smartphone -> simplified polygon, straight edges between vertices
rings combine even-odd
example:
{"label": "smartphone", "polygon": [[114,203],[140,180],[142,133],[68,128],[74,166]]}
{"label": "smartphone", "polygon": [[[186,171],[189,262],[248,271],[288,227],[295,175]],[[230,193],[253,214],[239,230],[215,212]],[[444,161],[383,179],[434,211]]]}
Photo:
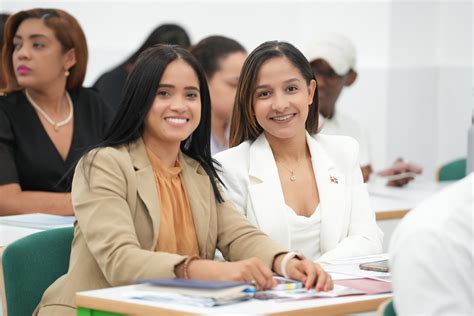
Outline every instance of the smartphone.
{"label": "smartphone", "polygon": [[382,272],[389,272],[389,264],[388,260],[381,260],[383,261],[378,261],[365,263],[361,263],[359,266],[360,269],[364,270]]}
{"label": "smartphone", "polygon": [[277,281],[277,285],[272,288],[272,290],[288,290],[299,289],[303,287],[303,286],[302,282],[278,276],[273,276],[273,279]]}

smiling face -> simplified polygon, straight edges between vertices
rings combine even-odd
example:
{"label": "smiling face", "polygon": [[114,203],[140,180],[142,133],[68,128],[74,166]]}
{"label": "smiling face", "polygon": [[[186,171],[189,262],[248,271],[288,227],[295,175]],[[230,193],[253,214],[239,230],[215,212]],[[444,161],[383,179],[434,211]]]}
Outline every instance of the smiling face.
{"label": "smiling face", "polygon": [[309,86],[299,70],[285,57],[275,57],[264,62],[259,70],[253,96],[253,104],[255,116],[258,123],[262,127],[267,138],[271,138],[286,139],[300,136],[305,134],[305,124],[308,114],[309,106],[312,102],[316,85],[315,81],[311,80]]}
{"label": "smiling face", "polygon": [[25,88],[30,88],[39,89],[53,85],[59,82],[65,85],[66,81],[65,72],[75,64],[75,59],[74,50],[72,49],[65,53],[61,44],[56,37],[52,29],[48,28],[42,20],[31,18],[23,21],[19,26],[13,40],[13,47],[12,62],[18,84]]}
{"label": "smiling face", "polygon": [[145,120],[145,127],[143,137],[148,142],[163,146],[179,146],[182,141],[189,137],[199,124],[201,116],[201,103],[198,77],[192,67],[180,58],[169,63],[162,75],[155,98]]}

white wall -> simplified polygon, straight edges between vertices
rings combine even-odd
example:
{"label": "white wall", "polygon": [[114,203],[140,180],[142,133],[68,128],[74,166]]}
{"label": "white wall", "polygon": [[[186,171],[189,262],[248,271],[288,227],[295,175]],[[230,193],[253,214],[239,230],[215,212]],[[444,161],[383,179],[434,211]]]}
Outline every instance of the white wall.
{"label": "white wall", "polygon": [[345,90],[338,105],[339,109],[353,116],[368,128],[370,132],[374,165],[379,168],[387,164],[400,155],[424,164],[429,175],[442,162],[464,155],[466,150],[466,136],[472,104],[473,59],[472,54],[473,32],[472,28],[473,6],[471,1],[404,1],[400,0],[384,1],[267,1],[254,2],[248,1],[89,1],[83,0],[45,1],[0,0],[0,10],[13,12],[38,6],[63,8],[75,16],[84,28],[89,43],[90,59],[86,85],[91,85],[100,74],[122,60],[137,48],[153,28],[162,23],[171,22],[180,24],[188,30],[193,43],[210,34],[220,34],[232,37],[241,42],[249,51],[265,40],[277,39],[290,41],[304,51],[312,37],[321,32],[335,31],[344,33],[353,39],[357,48],[359,77],[355,85]]}
{"label": "white wall", "polygon": [[[472,2],[465,1],[454,3],[444,3],[440,5],[438,46],[439,50],[439,60],[438,67],[439,71],[438,92],[438,134],[437,163],[441,163],[467,155],[467,130],[471,123],[471,117],[474,112],[474,69],[473,64],[474,54],[473,43],[474,45],[473,19],[474,6]],[[447,132],[447,128],[452,126],[455,128]]]}
{"label": "white wall", "polygon": [[392,160],[399,156],[407,157],[424,165],[428,174],[434,174],[436,167],[447,161],[466,156],[467,146],[467,131],[471,121],[472,99],[472,44],[473,40],[472,17],[472,2],[468,1],[433,2],[427,1],[393,1],[391,9],[390,30],[389,77],[386,150],[388,161]]}

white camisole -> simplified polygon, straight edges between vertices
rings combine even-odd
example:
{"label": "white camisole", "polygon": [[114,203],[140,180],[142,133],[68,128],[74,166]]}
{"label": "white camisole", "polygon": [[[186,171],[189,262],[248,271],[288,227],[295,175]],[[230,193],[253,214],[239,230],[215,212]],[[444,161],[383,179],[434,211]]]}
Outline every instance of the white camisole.
{"label": "white camisole", "polygon": [[308,259],[313,261],[321,256],[320,242],[321,218],[321,214],[320,206],[319,204],[313,214],[309,217],[297,215],[291,207],[287,206],[288,221],[290,234],[291,250],[300,252]]}

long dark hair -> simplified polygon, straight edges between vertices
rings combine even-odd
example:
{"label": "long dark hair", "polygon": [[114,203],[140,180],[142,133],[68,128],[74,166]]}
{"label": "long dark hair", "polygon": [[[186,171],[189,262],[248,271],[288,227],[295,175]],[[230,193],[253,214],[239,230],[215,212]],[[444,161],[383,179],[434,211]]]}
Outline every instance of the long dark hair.
{"label": "long dark hair", "polygon": [[163,24],[153,30],[142,45],[122,64],[135,64],[140,54],[148,48],[158,44],[167,44],[178,45],[188,50],[191,44],[190,39],[185,29],[179,25],[173,24]]}
{"label": "long dark hair", "polygon": [[199,125],[188,138],[182,141],[180,147],[182,152],[199,162],[209,177],[217,202],[224,202],[223,198],[219,191],[217,182],[223,183],[218,175],[214,166],[215,160],[212,159],[210,150],[211,110],[209,90],[204,72],[194,57],[186,50],[176,45],[159,44],[144,51],[139,57],[125,84],[124,93],[115,117],[102,142],[93,148],[114,147],[130,144],[138,139],[143,135],[146,117],[152,105],[163,74],[167,66],[176,59],[181,59],[192,67],[199,80],[201,107],[201,119]]}
{"label": "long dark hair", "polygon": [[[234,147],[247,140],[254,140],[263,132],[263,128],[259,125],[254,114],[253,97],[258,74],[261,67],[264,62],[270,59],[280,57],[285,57],[298,69],[308,85],[311,81],[316,79],[311,66],[305,57],[296,47],[289,43],[277,41],[269,41],[263,43],[250,53],[244,63],[238,84],[231,122],[230,135],[230,147]],[[311,134],[316,134],[318,131],[318,89],[316,88],[305,125],[307,131]]]}

